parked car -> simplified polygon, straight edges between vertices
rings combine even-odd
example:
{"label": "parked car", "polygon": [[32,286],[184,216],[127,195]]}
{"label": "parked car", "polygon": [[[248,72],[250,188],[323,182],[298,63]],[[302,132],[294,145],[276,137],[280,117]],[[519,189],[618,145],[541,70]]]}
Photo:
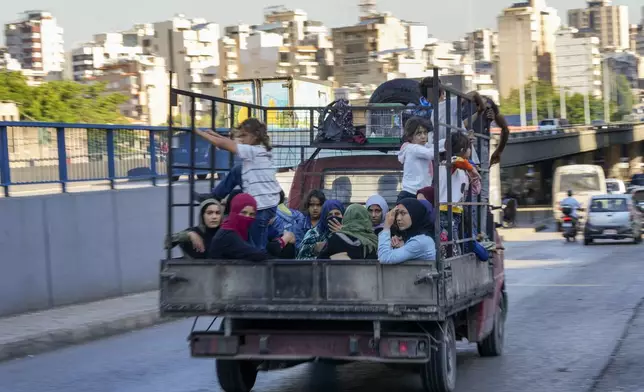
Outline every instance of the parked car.
{"label": "parked car", "polygon": [[642,229],[641,212],[637,207],[633,201],[632,195],[628,194],[607,194],[603,195],[592,196],[590,200],[589,205],[586,223],[584,229],[584,244],[588,245],[597,239],[607,239],[618,240],[632,238],[636,244],[642,242]]}
{"label": "parked car", "polygon": [[624,182],[624,181],[617,179],[606,179],[606,184],[607,192],[610,194],[622,194],[626,193],[626,186]]}
{"label": "parked car", "polygon": [[627,188],[627,192],[631,192],[634,188],[643,187],[644,185],[644,174],[634,174],[631,178]]}

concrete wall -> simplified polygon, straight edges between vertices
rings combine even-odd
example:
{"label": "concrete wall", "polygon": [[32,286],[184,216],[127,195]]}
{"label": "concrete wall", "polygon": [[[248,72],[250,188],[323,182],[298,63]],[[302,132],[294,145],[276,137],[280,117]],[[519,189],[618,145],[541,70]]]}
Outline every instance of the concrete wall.
{"label": "concrete wall", "polygon": [[[158,288],[159,260],[164,257],[163,243],[166,227],[166,187],[147,188],[2,199],[0,203],[0,261],[2,281],[0,285],[0,316],[95,300]],[[181,208],[175,215],[175,228],[186,228],[188,221],[187,209]],[[188,186],[176,186],[176,202],[185,202]]]}

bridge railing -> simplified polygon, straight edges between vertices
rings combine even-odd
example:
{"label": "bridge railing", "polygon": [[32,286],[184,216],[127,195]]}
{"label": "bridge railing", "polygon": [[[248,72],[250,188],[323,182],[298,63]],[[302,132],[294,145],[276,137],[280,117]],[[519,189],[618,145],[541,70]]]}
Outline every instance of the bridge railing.
{"label": "bridge railing", "polygon": [[4,189],[5,196],[9,196],[8,186],[32,184],[60,184],[62,192],[66,192],[68,183],[91,181],[105,181],[113,189],[117,180],[128,179],[151,180],[154,184],[158,178],[166,177],[166,167],[163,163],[168,150],[167,136],[164,132],[167,128],[163,127],[110,125],[25,122],[0,122],[0,184]]}
{"label": "bridge railing", "polygon": [[[157,180],[167,178],[166,158],[172,146],[167,139],[167,128],[150,126],[29,122],[0,122],[0,186],[4,196],[9,196],[9,187],[14,186],[38,184],[60,184],[60,192],[68,192],[67,184],[82,182],[106,182],[112,189],[122,180],[147,180],[156,186]],[[562,128],[557,130],[512,132],[510,137],[517,141],[537,137],[561,137],[590,130],[609,131],[635,125],[627,123]]]}

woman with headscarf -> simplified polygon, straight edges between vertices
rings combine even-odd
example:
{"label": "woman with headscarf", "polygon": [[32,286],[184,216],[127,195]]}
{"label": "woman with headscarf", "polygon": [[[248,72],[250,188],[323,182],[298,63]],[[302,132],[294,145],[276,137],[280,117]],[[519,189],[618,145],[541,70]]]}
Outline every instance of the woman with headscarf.
{"label": "woman with headscarf", "polygon": [[348,207],[344,214],[342,222],[342,228],[330,236],[318,259],[377,259],[377,253],[378,239],[374,232],[371,218],[368,211],[364,206],[357,204],[353,204]]}
{"label": "woman with headscarf", "polygon": [[234,259],[254,261],[263,261],[270,258],[269,254],[264,250],[257,249],[248,243],[249,229],[254,222],[257,210],[257,205],[255,200],[250,194],[242,193],[235,196],[230,202],[230,213],[213,239],[208,249],[208,257],[211,259]]}
{"label": "woman with headscarf", "polygon": [[[428,231],[428,211],[424,205],[416,199],[408,198],[400,201],[397,206],[388,213],[385,220],[383,231],[379,234],[378,241],[378,258],[381,264],[396,264],[411,260],[421,260],[432,261],[436,259],[436,255],[435,244]],[[402,234],[404,243],[398,248],[394,248],[392,244],[390,231],[395,222]]]}
{"label": "woman with headscarf", "polygon": [[166,243],[166,248],[179,245],[183,252],[186,258],[197,259],[206,259],[206,248],[210,243],[219,229],[222,220],[223,208],[219,201],[213,199],[206,199],[199,205],[199,225],[174,234],[171,237]]}
{"label": "woman with headscarf", "polygon": [[368,198],[365,205],[370,215],[373,229],[376,235],[382,231],[385,218],[389,210],[388,204],[382,196],[375,194]]}
{"label": "woman with headscarf", "polygon": [[342,228],[342,220],[344,212],[344,206],[340,201],[331,199],[324,202],[320,215],[319,223],[307,232],[302,241],[298,252],[297,259],[315,259],[320,253],[326,244],[326,242],[331,235]]}

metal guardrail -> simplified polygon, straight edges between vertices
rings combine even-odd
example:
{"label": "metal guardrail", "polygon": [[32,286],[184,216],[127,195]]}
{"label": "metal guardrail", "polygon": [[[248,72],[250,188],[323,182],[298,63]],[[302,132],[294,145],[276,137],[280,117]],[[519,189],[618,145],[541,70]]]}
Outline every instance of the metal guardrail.
{"label": "metal guardrail", "polygon": [[[157,186],[157,180],[167,178],[166,158],[172,145],[167,139],[167,127],[123,125],[27,122],[0,122],[0,185],[3,189],[4,196],[9,197],[9,186],[41,184],[60,184],[61,192],[67,192],[67,185],[71,183],[98,181],[108,182],[111,189],[115,189],[115,183],[120,180],[147,180]],[[532,138],[555,137],[565,137],[589,131],[605,131],[620,130],[642,123],[619,123],[605,125],[572,127],[546,131],[511,132],[510,141],[516,143]],[[308,139],[308,129],[303,129],[298,133],[307,134],[303,139]],[[282,139],[288,135],[273,134],[275,139]],[[269,127],[269,133],[287,129],[274,128]],[[275,140],[281,145],[292,144],[280,140]],[[305,110],[317,110],[320,108],[294,108]],[[288,163],[294,166],[298,163],[289,159]],[[295,129],[289,128],[289,138]]]}

